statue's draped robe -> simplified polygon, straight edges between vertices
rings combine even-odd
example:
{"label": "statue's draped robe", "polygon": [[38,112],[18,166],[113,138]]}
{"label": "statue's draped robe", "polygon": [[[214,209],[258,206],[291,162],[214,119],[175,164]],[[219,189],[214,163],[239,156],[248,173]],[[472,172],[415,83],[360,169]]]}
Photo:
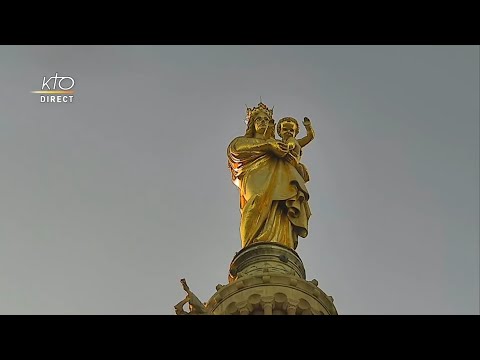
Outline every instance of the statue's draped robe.
{"label": "statue's draped robe", "polygon": [[284,159],[277,157],[271,153],[254,149],[260,144],[265,143],[265,140],[246,137],[238,137],[232,141],[228,147],[227,152],[229,167],[232,173],[232,181],[239,187],[241,218],[240,233],[243,247],[258,242],[276,242],[287,246],[293,249],[297,247],[298,236],[306,237],[308,233],[308,220],[311,214],[308,202],[309,196],[304,180],[295,167]]}

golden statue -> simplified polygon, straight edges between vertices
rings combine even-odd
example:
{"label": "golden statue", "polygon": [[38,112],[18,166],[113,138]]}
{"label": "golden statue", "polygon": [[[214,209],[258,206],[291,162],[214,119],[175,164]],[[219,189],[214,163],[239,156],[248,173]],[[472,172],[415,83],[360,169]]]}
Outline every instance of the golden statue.
{"label": "golden statue", "polygon": [[307,130],[307,136],[296,141],[295,137],[298,133],[298,122],[292,118],[284,118],[279,123],[278,131],[282,139],[276,139],[274,134],[275,124],[273,117],[273,109],[269,109],[266,105],[260,102],[257,107],[247,109],[247,127],[245,135],[235,138],[229,145],[227,151],[228,163],[232,176],[232,180],[239,189],[241,218],[240,227],[240,234],[243,248],[249,245],[260,242],[276,242],[295,250],[298,243],[298,236],[305,238],[308,233],[308,221],[311,214],[308,202],[309,196],[305,184],[309,179],[306,167],[300,163],[301,148],[310,142],[314,136],[310,121],[305,117],[304,124]]}
{"label": "golden statue", "polygon": [[[308,222],[311,215],[309,204],[309,194],[305,185],[310,180],[307,168],[301,163],[302,149],[314,139],[314,132],[310,120],[305,117],[303,123],[307,132],[306,136],[298,139],[299,127],[297,120],[291,117],[285,117],[279,120],[277,126],[273,118],[273,109],[268,108],[261,100],[257,107],[247,108],[246,133],[232,140],[227,149],[228,163],[233,182],[239,188],[241,217],[240,226],[242,249],[237,252],[230,263],[228,274],[228,285],[217,284],[215,293],[204,304],[191,292],[184,278],[180,281],[188,295],[174,307],[176,314],[184,315],[338,315],[332,298],[320,289],[316,279],[308,281],[303,263],[296,251],[299,236],[305,238],[308,233]],[[188,302],[190,311],[183,309]],[[275,129],[280,138],[276,138]]]}

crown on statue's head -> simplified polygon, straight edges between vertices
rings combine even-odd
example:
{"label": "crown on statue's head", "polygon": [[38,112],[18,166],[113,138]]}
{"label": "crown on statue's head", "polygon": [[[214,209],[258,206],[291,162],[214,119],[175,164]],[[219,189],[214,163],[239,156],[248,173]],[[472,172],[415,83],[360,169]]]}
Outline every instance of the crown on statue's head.
{"label": "crown on statue's head", "polygon": [[270,118],[273,118],[273,106],[271,110],[262,102],[260,102],[257,107],[249,108],[247,106],[246,114],[246,118],[245,122],[248,123],[251,118],[257,113],[259,112],[263,112],[267,114]]}

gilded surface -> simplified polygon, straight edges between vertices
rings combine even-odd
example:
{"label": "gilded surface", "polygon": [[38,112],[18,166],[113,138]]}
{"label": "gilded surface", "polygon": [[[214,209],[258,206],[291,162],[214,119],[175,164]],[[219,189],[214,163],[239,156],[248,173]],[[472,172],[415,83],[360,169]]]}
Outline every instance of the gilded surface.
{"label": "gilded surface", "polygon": [[240,232],[242,248],[257,242],[276,242],[296,250],[299,236],[305,238],[308,234],[308,221],[311,214],[308,202],[309,194],[305,184],[309,179],[308,172],[304,165],[300,163],[301,149],[313,139],[314,134],[310,121],[305,117],[304,124],[307,130],[307,137],[298,140],[294,137],[298,134],[298,124],[294,118],[284,118],[278,125],[278,132],[282,139],[275,139],[275,122],[273,118],[273,111],[261,102],[257,107],[247,109],[247,129],[245,135],[235,138],[229,145],[227,151],[228,162],[234,184],[239,188],[241,217],[240,224]]}

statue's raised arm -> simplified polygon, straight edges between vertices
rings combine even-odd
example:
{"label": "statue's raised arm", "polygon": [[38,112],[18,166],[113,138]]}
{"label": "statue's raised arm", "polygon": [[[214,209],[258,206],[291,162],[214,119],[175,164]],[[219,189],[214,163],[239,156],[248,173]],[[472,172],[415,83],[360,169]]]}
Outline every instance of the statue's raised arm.
{"label": "statue's raised arm", "polygon": [[307,133],[306,136],[298,140],[300,146],[303,147],[305,146],[313,140],[315,136],[315,133],[312,126],[310,119],[306,117],[304,117],[304,119],[303,124],[305,128]]}

